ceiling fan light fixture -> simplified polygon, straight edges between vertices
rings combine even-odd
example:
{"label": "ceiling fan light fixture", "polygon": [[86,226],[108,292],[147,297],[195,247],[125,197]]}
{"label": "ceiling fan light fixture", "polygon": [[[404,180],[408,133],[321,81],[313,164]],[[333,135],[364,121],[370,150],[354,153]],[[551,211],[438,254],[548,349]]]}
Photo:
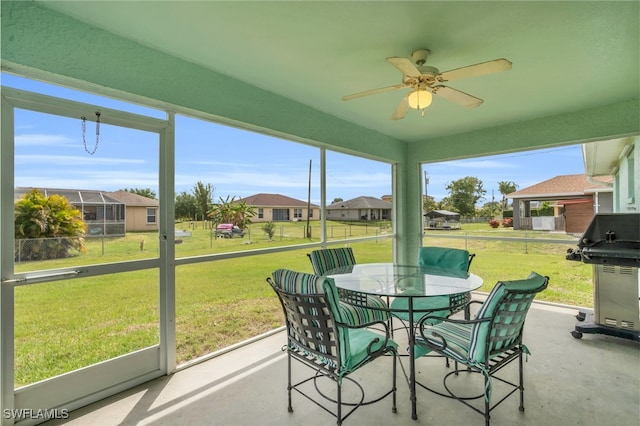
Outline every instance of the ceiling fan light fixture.
{"label": "ceiling fan light fixture", "polygon": [[417,89],[408,95],[408,103],[409,107],[414,109],[421,110],[428,107],[432,102],[432,92],[422,89]]}

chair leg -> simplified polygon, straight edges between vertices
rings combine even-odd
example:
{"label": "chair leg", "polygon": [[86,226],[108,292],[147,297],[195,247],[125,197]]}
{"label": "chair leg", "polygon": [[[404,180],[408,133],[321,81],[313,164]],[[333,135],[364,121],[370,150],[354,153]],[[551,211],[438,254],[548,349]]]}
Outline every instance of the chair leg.
{"label": "chair leg", "polygon": [[341,378],[336,379],[337,387],[337,425],[340,426],[342,423],[341,408],[342,410],[341,395]]}
{"label": "chair leg", "polygon": [[393,413],[397,413],[396,399],[397,381],[397,354],[394,350],[393,353],[393,366],[392,371],[393,369],[392,384],[393,388],[392,403],[392,411]]}
{"label": "chair leg", "polygon": [[291,371],[292,367],[292,359],[290,354],[288,354],[288,384],[287,388],[288,394],[288,411],[289,413],[293,412],[292,403],[292,375]]}
{"label": "chair leg", "polygon": [[490,378],[488,373],[484,375],[484,397],[485,411],[484,415],[485,419],[485,426],[489,426],[490,424],[490,395],[487,394],[489,388],[489,384]]}
{"label": "chair leg", "polygon": [[519,356],[519,382],[520,396],[520,400],[519,411],[524,412],[524,387],[523,366],[523,355],[522,351],[520,351]]}

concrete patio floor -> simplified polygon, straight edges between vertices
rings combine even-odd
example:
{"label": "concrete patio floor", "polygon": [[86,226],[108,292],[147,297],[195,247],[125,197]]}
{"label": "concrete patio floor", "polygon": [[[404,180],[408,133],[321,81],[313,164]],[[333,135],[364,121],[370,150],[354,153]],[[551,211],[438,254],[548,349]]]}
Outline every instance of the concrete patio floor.
{"label": "concrete patio floor", "polygon": [[[63,421],[50,421],[47,425],[264,425],[335,425],[335,419],[299,395],[293,395],[293,413],[287,413],[286,376],[286,357],[281,349],[286,339],[283,331],[256,342],[98,402],[70,413],[70,417]],[[585,335],[580,341],[569,334],[576,322],[577,309],[535,302],[527,319],[524,339],[532,354],[525,365],[525,413],[518,412],[518,395],[513,395],[492,412],[491,419],[493,425],[593,425],[638,426],[640,417],[640,345],[636,342],[603,335]],[[374,405],[359,408],[343,425],[483,425],[483,417],[458,402],[418,388],[418,421],[411,420],[408,386],[399,368],[397,413],[392,413],[390,397]],[[390,385],[391,358],[383,358],[361,369],[356,376],[369,395]],[[442,359],[422,358],[417,363],[418,380],[435,387],[441,387],[441,380],[447,370]],[[507,378],[517,378],[517,362],[503,369]],[[476,385],[480,383],[473,375],[461,374],[457,380]],[[306,371],[298,364],[294,364],[294,372]],[[499,392],[499,385],[494,383],[494,398]],[[404,343],[397,332],[396,337],[404,349]]]}

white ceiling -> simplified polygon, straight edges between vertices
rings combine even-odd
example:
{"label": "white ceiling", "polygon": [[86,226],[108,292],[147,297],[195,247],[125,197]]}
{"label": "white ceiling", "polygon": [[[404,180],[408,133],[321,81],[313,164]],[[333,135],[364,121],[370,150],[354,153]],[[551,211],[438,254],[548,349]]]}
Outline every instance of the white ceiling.
{"label": "white ceiling", "polygon": [[[377,2],[261,1],[257,2],[113,1],[57,2],[45,1],[42,5],[147,46],[248,83],[396,139],[412,142],[579,111],[638,98],[640,93],[640,44],[638,2]],[[483,99],[484,105],[469,110],[437,96],[422,118],[417,111],[410,111],[403,120],[391,121],[390,116],[408,88],[347,101],[340,100],[344,95],[401,83],[401,73],[384,59],[391,56],[410,57],[412,51],[421,48],[432,50],[427,63],[443,71],[498,58],[506,58],[514,64],[511,71],[450,82],[450,86]]]}

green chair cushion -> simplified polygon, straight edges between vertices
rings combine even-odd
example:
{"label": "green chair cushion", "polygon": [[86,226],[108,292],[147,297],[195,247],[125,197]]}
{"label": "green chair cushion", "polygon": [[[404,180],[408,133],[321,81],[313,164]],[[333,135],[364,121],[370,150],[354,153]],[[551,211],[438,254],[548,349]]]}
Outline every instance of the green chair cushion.
{"label": "green chair cushion", "polygon": [[[464,364],[469,358],[470,343],[472,328],[472,324],[441,323],[429,328],[429,334],[436,333],[442,336],[447,343],[447,347],[442,353]],[[424,343],[422,337],[417,337],[414,353],[415,358],[423,356],[431,351]],[[438,341],[438,338],[434,337],[434,340]]]}
{"label": "green chair cushion", "polygon": [[367,305],[365,306],[349,304],[341,300],[340,303],[340,308],[343,314],[348,319],[346,322],[353,325],[369,324],[373,322],[385,322],[389,319],[388,306],[382,299],[376,296],[367,296],[366,301]]}
{"label": "green chair cushion", "polygon": [[[450,314],[449,305],[449,296],[433,296],[429,297],[421,297],[413,299],[413,307],[414,311],[413,318],[415,325],[424,315],[431,314],[437,316],[447,316]],[[408,304],[408,297],[397,297],[391,302],[390,307],[394,316],[405,321],[409,321]]]}
{"label": "green chair cushion", "polygon": [[440,247],[421,247],[419,251],[418,264],[424,272],[432,274],[456,277],[468,277],[468,272],[470,255],[467,250],[456,249]]}
{"label": "green chair cushion", "polygon": [[[544,288],[547,278],[532,271],[526,280],[501,281],[496,284],[478,312],[475,317],[477,319],[484,319],[493,318],[506,291],[532,291]],[[469,355],[470,359],[478,363],[485,362],[486,353],[487,335],[490,325],[488,321],[474,325],[471,337],[473,343],[469,349]],[[514,304],[509,309],[515,313],[507,318],[502,318],[501,321],[505,323],[514,323],[523,321],[531,302],[531,299],[526,305]]]}
{"label": "green chair cushion", "polygon": [[[363,328],[355,329],[338,325],[339,336],[338,337],[340,351],[341,367],[341,372],[346,373],[353,371],[361,364],[369,359],[368,352],[369,345],[372,344],[371,349],[373,351],[380,349],[384,343],[385,337],[378,333]],[[339,323],[352,324],[350,320],[351,310],[342,308],[338,293],[334,280],[326,277],[323,282],[323,288],[329,305]],[[393,340],[389,339],[386,346],[391,346],[397,349],[397,345]],[[353,305],[346,305],[352,308]]]}
{"label": "green chair cushion", "polygon": [[476,319],[488,318],[493,317],[498,303],[502,297],[506,290],[515,291],[530,291],[535,290],[543,286],[546,282],[546,278],[532,271],[529,276],[524,280],[500,281],[494,287],[479,311],[476,315]]}
{"label": "green chair cushion", "polygon": [[[367,324],[378,321],[386,322],[388,319],[387,305],[383,300],[376,296],[367,297],[367,307],[352,305],[339,300],[338,308],[342,313],[344,322],[351,325],[358,325]],[[290,293],[313,294],[318,294],[323,293],[322,283],[326,278],[317,275],[298,273],[290,270],[280,269],[273,272],[273,277],[276,283],[280,283],[283,290]]]}
{"label": "green chair cushion", "polygon": [[[324,275],[328,271],[337,268],[356,264],[356,260],[353,251],[351,247],[341,247],[337,248],[321,249],[310,252],[308,256],[311,262],[315,275]],[[365,324],[374,321],[387,321],[389,317],[387,305],[382,299],[376,296],[367,296],[366,306],[362,305],[350,305],[345,303],[344,309],[346,309],[350,312],[351,324]]]}
{"label": "green chair cushion", "polygon": [[275,283],[279,283],[280,287],[286,292],[290,293],[307,294],[319,294],[323,293],[322,283],[324,278],[316,275],[300,273],[291,270],[283,269],[278,269],[272,273]]}
{"label": "green chair cushion", "polygon": [[308,254],[315,274],[318,275],[324,275],[329,270],[345,266],[353,265],[357,264],[355,258],[352,248],[348,247],[343,247],[339,248],[335,248],[315,250]]}
{"label": "green chair cushion", "polygon": [[[372,352],[379,350],[383,347],[384,341],[384,336],[367,329],[348,329],[348,346],[349,350],[343,362],[342,368],[347,371],[353,371],[359,367],[363,362],[368,360],[369,356],[369,346],[371,342],[375,342],[371,347]],[[395,341],[389,339],[386,346],[397,349],[398,345]]]}

